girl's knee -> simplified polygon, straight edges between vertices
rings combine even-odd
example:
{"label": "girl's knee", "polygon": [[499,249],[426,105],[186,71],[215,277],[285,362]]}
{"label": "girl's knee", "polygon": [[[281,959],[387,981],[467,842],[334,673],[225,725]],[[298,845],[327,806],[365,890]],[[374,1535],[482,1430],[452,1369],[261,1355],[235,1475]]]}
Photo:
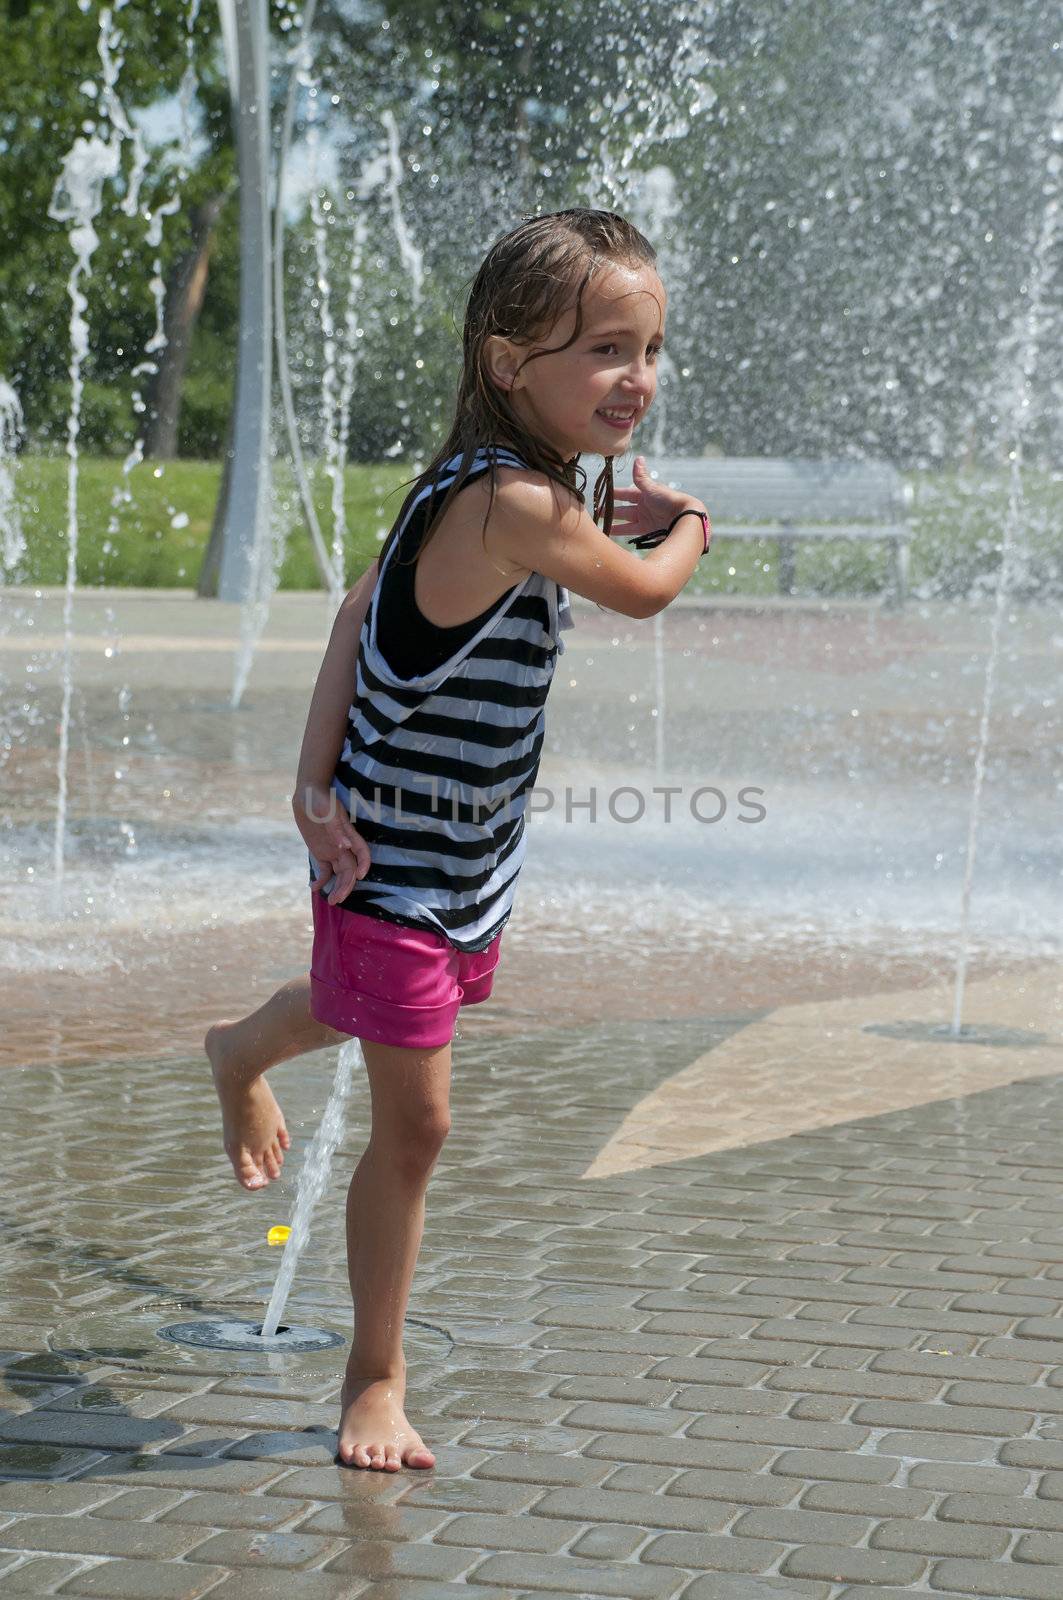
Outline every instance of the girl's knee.
{"label": "girl's knee", "polygon": [[419,1114],[409,1114],[399,1119],[389,1118],[381,1120],[374,1116],[371,1138],[372,1145],[380,1152],[390,1169],[413,1179],[427,1176],[435,1165],[450,1129],[450,1114],[446,1109],[426,1108]]}

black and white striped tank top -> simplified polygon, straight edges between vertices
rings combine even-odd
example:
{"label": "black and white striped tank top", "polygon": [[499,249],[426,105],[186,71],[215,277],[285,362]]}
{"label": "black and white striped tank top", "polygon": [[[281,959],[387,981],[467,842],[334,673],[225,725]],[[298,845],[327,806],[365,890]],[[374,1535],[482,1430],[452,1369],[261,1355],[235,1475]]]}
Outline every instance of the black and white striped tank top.
{"label": "black and white striped tank top", "polygon": [[[525,851],[526,803],[538,770],[545,729],[545,706],[557,655],[565,650],[561,632],[573,626],[567,589],[534,571],[505,594],[477,632],[430,672],[406,679],[395,674],[380,648],[377,631],[380,594],[387,570],[412,519],[425,517],[432,488],[426,485],[411,506],[382,566],[360,636],[354,701],[332,786],[370,847],[371,868],[342,903],[344,909],[436,932],[462,952],[485,950],[508,920]],[[525,466],[514,452],[493,445],[477,450],[467,482],[488,473],[492,454],[499,465]],[[440,496],[455,478],[461,458],[454,456],[435,479]]]}

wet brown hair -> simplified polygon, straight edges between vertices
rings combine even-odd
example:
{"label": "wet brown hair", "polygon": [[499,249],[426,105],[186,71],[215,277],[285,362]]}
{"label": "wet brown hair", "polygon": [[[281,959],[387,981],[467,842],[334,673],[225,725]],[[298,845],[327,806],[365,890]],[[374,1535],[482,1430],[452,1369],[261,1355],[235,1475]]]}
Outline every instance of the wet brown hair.
{"label": "wet brown hair", "polygon": [[[570,347],[583,331],[583,294],[592,281],[615,266],[656,266],[656,252],[641,232],[617,213],[578,208],[528,217],[493,244],[474,279],[467,305],[463,334],[463,362],[452,428],[428,465],[414,480],[381,551],[381,561],[396,538],[411,504],[451,458],[461,455],[456,475],[437,505],[433,490],[422,542],[410,560],[416,560],[453,496],[464,486],[478,448],[495,445],[513,450],[529,467],[564,485],[585,504],[586,474],[576,457],[566,462],[552,446],[528,432],[504,393],[489,376],[484,363],[485,339],[496,334],[526,344],[547,335],[574,302],[577,323],[565,344],[528,353],[520,367],[539,356]],[[592,516],[608,533],[613,513],[613,458],[609,455],[594,487]],[[497,485],[497,460],[490,454],[490,494],[481,535],[483,539]]]}

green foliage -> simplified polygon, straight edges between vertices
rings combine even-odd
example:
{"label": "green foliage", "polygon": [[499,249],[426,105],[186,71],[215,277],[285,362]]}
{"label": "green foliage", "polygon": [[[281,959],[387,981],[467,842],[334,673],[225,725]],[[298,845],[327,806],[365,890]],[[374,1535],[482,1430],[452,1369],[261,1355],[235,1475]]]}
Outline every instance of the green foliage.
{"label": "green foliage", "polygon": [[[120,461],[84,456],[79,469],[79,583],[92,585],[194,588],[209,532],[221,473],[217,461],[181,460],[158,467],[142,462],[129,476],[130,501],[112,508],[123,481]],[[916,474],[912,526],[911,577],[913,591],[938,600],[985,597],[995,584],[1011,486],[1006,474]],[[21,583],[60,584],[66,579],[67,460],[63,457],[24,456],[16,473],[16,490],[29,549],[24,564],[11,578]],[[350,582],[374,559],[399,510],[414,465],[407,461],[348,466],[345,473],[346,571]],[[1013,593],[1039,601],[1063,593],[1063,549],[1056,533],[1063,510],[1063,485],[1048,473],[1026,471],[1019,538],[1022,555],[1013,572]],[[796,542],[796,585],[799,595],[880,596],[890,579],[886,544]],[[690,595],[774,596],[778,593],[777,541],[731,540],[716,536],[709,557],[700,564],[685,592]],[[321,587],[309,540],[296,511],[297,525],[290,538],[280,576],[281,589],[302,590]],[[321,528],[329,541],[331,486],[319,462],[311,462],[313,497]],[[279,463],[275,479],[279,497],[295,509],[297,503],[291,470]],[[173,527],[174,518],[188,517],[187,526]]]}
{"label": "green foliage", "polygon": [[[78,583],[141,587],[194,587],[208,538],[220,481],[220,463],[213,461],[180,460],[160,466],[141,462],[127,477],[130,502],[113,505],[124,484],[120,461],[83,456],[79,463]],[[55,585],[66,581],[68,461],[64,456],[22,456],[16,475],[16,494],[28,548],[22,566],[9,577],[18,583]],[[347,570],[352,581],[375,557],[382,543],[377,533],[390,527],[401,503],[402,493],[391,493],[410,472],[404,465],[352,466],[345,473],[345,505],[348,529]],[[308,535],[300,526],[291,536],[279,583],[282,589],[306,589],[320,586]],[[331,484],[320,471],[314,477],[314,504],[328,539]],[[291,475],[281,466],[276,474],[280,496],[292,499]]]}
{"label": "green foliage", "polygon": [[[76,0],[28,0],[0,16],[0,142],[3,178],[0,184],[0,298],[6,313],[0,324],[0,372],[17,388],[25,413],[30,447],[52,444],[65,436],[70,399],[69,279],[75,260],[65,225],[47,214],[66,154],[78,137],[109,133],[99,94],[90,97],[80,86],[99,75],[97,7],[82,12]],[[145,241],[146,215],[172,197],[173,169],[151,150],[136,217],[128,217],[119,207],[129,188],[133,158],[128,140],[122,148],[122,178],[105,188],[90,276],[79,284],[87,300],[90,343],[84,374],[96,397],[86,403],[83,438],[89,449],[113,452],[117,441],[133,443],[132,391],[147,381],[132,375],[155,328],[155,308],[150,286],[152,253]],[[120,66],[115,89],[128,116],[176,92],[184,66],[186,6],[174,0],[160,0],[151,6],[126,6],[112,18],[121,36],[113,53]],[[182,189],[182,210],[164,221],[160,253],[164,278],[188,244],[188,211],[201,197],[231,185],[232,171],[227,93],[220,93],[215,50],[218,27],[216,6],[201,7],[193,46],[199,80],[199,127],[208,144]],[[114,387],[117,398],[105,402],[98,391]]]}

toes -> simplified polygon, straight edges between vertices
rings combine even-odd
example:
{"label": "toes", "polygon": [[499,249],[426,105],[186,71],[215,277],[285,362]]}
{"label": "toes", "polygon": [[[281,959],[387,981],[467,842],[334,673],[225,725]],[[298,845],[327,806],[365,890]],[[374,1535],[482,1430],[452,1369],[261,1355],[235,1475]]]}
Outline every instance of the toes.
{"label": "toes", "polygon": [[387,1446],[384,1465],[386,1470],[400,1470],[402,1465],[401,1453],[397,1446]]}
{"label": "toes", "polygon": [[272,1181],[280,1176],[280,1166],[272,1147],[267,1147],[263,1152],[261,1158],[261,1165],[267,1177]]}
{"label": "toes", "polygon": [[285,1126],[282,1124],[278,1133],[278,1140],[283,1151],[287,1151],[291,1145],[291,1138]]}
{"label": "toes", "polygon": [[406,1463],[413,1467],[432,1467],[435,1463],[435,1455],[427,1446],[420,1444],[413,1447],[407,1452]]}
{"label": "toes", "polygon": [[369,1453],[365,1445],[361,1444],[356,1444],[350,1454],[350,1459],[357,1467],[369,1467],[371,1464]]}
{"label": "toes", "polygon": [[369,1447],[371,1455],[371,1466],[375,1468],[379,1468],[384,1466],[385,1458],[384,1446],[378,1444]]}
{"label": "toes", "polygon": [[236,1177],[240,1184],[247,1189],[255,1189],[263,1187],[267,1181],[248,1150],[241,1148],[235,1155],[231,1156]]}

